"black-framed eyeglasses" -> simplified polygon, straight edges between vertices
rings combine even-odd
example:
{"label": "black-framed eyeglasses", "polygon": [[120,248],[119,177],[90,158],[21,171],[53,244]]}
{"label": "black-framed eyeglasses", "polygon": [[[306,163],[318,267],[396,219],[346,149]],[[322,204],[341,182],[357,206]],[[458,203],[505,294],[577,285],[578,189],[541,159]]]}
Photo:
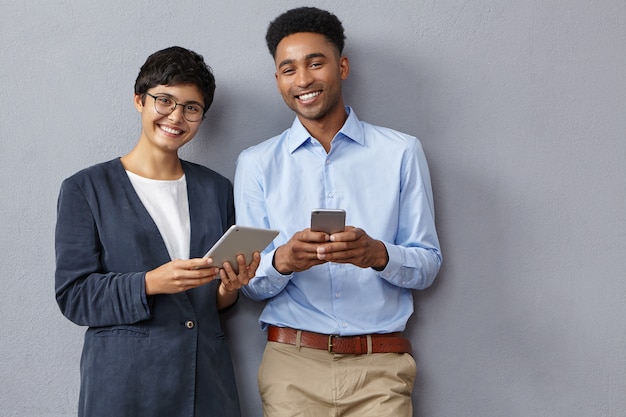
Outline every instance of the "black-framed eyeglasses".
{"label": "black-framed eyeglasses", "polygon": [[196,103],[178,103],[168,95],[153,95],[149,93],[144,93],[153,98],[155,111],[160,114],[166,116],[171,114],[175,110],[177,106],[181,106],[183,110],[183,115],[186,120],[190,122],[194,122],[202,120],[204,113],[204,107]]}

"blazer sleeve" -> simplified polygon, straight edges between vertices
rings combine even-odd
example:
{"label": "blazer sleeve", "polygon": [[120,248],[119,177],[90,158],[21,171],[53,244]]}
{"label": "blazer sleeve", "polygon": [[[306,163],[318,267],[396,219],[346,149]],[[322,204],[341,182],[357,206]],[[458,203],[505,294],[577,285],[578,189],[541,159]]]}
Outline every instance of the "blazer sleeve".
{"label": "blazer sleeve", "polygon": [[101,263],[102,245],[99,235],[96,213],[101,212],[100,202],[92,198],[87,198],[78,183],[69,178],[64,181],[61,187],[57,205],[57,221],[55,233],[56,266],[55,279],[56,300],[64,316],[78,325],[95,326],[105,326],[131,324],[150,319],[150,314],[145,295],[145,271],[120,273],[105,271]]}

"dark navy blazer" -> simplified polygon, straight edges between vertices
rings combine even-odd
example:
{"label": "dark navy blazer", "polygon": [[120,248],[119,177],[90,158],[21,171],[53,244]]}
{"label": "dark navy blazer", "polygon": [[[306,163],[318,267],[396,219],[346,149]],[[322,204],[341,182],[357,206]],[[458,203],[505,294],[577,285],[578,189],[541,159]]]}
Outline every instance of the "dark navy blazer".
{"label": "dark navy blazer", "polygon": [[[239,406],[231,359],[216,307],[217,282],[176,295],[145,296],[145,273],[169,261],[168,251],[156,225],[138,197],[119,159],[115,159],[80,171],[63,182],[58,201],[56,235],[56,298],[63,315],[78,325],[87,327],[80,367],[81,383],[78,415],[86,417],[116,417],[239,416]],[[231,182],[211,169],[181,160],[187,183],[191,230],[190,257],[201,257],[234,221],[233,191]]]}

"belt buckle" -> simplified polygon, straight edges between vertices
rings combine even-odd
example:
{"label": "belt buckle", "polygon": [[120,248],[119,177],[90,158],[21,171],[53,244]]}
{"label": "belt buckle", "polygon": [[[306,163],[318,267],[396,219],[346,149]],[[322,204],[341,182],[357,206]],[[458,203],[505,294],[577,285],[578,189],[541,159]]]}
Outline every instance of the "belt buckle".
{"label": "belt buckle", "polygon": [[332,338],[336,336],[334,335],[328,335],[328,339],[327,348],[328,352],[330,353],[334,352],[332,350],[333,347]]}

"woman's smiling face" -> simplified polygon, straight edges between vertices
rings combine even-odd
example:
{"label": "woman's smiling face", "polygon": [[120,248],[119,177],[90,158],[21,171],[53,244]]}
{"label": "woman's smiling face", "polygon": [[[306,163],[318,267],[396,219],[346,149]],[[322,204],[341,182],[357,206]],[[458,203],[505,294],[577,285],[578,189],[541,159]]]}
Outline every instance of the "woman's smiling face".
{"label": "woman's smiling face", "polygon": [[[202,121],[202,119],[190,123],[184,116],[183,104],[198,104],[204,108],[203,97],[199,89],[194,85],[178,85],[174,86],[160,85],[150,89],[146,95],[135,95],[134,100],[135,107],[141,113],[142,129],[140,141],[146,141],[153,147],[166,153],[177,152],[182,146],[191,141],[198,131]],[[156,110],[154,96],[165,95],[179,104],[169,115],[159,114]]]}

